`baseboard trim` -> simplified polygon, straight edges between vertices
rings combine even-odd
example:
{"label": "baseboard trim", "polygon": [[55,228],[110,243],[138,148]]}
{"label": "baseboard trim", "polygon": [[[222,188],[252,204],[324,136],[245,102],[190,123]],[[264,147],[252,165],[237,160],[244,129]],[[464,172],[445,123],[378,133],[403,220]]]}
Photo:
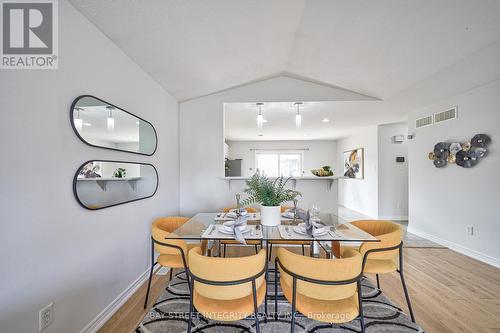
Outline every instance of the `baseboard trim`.
{"label": "baseboard trim", "polygon": [[150,268],[144,272],[121,293],[100,313],[79,333],[96,333],[125,303],[141,286],[149,278],[149,274]]}
{"label": "baseboard trim", "polygon": [[407,231],[418,236],[425,238],[439,244],[447,247],[450,249],[470,257],[498,268],[500,268],[500,259],[493,257],[469,248],[463,246],[454,242],[449,241],[429,234],[420,230],[413,228],[410,223],[408,227]]}

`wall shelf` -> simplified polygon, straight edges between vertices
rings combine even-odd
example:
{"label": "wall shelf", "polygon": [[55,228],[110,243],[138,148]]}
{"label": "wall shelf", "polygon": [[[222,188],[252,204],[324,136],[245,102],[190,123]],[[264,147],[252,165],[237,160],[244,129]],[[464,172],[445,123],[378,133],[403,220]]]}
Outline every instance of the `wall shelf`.
{"label": "wall shelf", "polygon": [[[345,177],[332,176],[326,177],[308,176],[305,176],[301,177],[294,177],[290,178],[290,180],[293,184],[293,189],[295,189],[297,184],[297,182],[306,181],[321,181],[326,182],[327,190],[330,191],[332,187],[334,181]],[[231,182],[236,181],[245,181],[251,178],[252,177],[222,177],[223,180],[227,181],[229,191],[231,188]],[[275,179],[278,177],[269,177],[269,179]]]}
{"label": "wall shelf", "polygon": [[117,182],[115,181],[127,182],[134,192],[135,191],[137,190],[137,181],[141,179],[142,177],[120,178],[116,178],[110,177],[108,178],[100,177],[98,178],[77,178],[77,182],[84,181],[93,181],[104,191],[108,190],[107,189],[107,183],[111,181]]}

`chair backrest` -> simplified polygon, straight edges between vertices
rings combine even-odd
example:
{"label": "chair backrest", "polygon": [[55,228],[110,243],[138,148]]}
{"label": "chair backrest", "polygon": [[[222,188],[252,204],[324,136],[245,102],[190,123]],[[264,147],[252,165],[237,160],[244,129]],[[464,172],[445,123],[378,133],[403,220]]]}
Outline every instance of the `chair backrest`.
{"label": "chair backrest", "polygon": [[[327,281],[342,281],[354,279],[361,274],[362,258],[361,254],[355,250],[351,249],[344,251],[342,258],[333,260],[329,259],[321,259],[304,256],[293,253],[283,248],[278,248],[278,257],[281,264],[290,272],[301,276],[313,279]],[[297,292],[308,297],[323,300],[338,300],[347,298],[353,296],[357,290],[357,283],[353,283],[342,285],[323,285],[315,283],[303,281],[297,278]],[[291,289],[293,281],[292,276],[283,271],[280,266],[280,271],[281,277]]]}
{"label": "chair backrest", "polygon": [[[244,209],[249,213],[256,213],[259,211],[256,208],[252,207],[245,207],[242,209]],[[226,213],[233,209],[235,209],[238,207],[224,207],[222,211]]]}
{"label": "chair backrest", "polygon": [[[186,217],[163,217],[155,220],[152,224],[151,231],[153,239],[159,242],[163,243],[177,246],[182,248],[186,257],[188,253],[188,249],[187,245],[184,240],[180,239],[164,239],[166,237],[183,224],[190,219]],[[180,254],[179,250],[175,248],[165,246],[155,243],[154,245],[155,251],[161,254]]]}
{"label": "chair backrest", "polygon": [[[403,236],[403,231],[400,225],[390,221],[380,220],[360,220],[351,222],[352,224],[375,237],[381,241],[379,242],[364,242],[358,251],[363,255],[369,250],[392,247],[399,245],[401,243]],[[380,259],[385,260],[389,259],[393,260],[397,259],[399,253],[397,249],[396,250],[370,253],[368,256],[369,259]]]}
{"label": "chair backrest", "polygon": [[282,214],[283,213],[287,210],[289,209],[293,209],[293,207],[287,206],[281,206],[280,210]]}
{"label": "chair backrest", "polygon": [[[209,257],[203,256],[200,248],[197,247],[190,250],[189,254],[190,272],[195,276],[204,280],[217,282],[242,280],[256,275],[264,270],[266,262],[266,252],[263,248],[258,254],[250,256],[233,258],[229,258]],[[253,290],[251,282],[234,285],[220,286],[208,285],[195,280],[194,285],[194,291],[203,296],[211,299],[222,300],[227,300],[236,299],[252,295]],[[258,289],[264,281],[265,274],[261,274],[256,280],[256,288]]]}

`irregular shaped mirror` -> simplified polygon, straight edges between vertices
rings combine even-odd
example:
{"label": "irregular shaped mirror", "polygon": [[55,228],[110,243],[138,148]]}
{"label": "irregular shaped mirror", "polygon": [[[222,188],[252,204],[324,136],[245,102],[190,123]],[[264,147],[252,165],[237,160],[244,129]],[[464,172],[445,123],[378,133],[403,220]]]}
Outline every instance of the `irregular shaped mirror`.
{"label": "irregular shaped mirror", "polygon": [[141,154],[146,155],[153,155],[157,146],[157,137],[156,132],[152,124],[147,121],[109,103],[92,96],[87,95],[83,95],[74,100],[71,107],[71,123],[74,130],[78,137],[84,142],[92,146]]}
{"label": "irregular shaped mirror", "polygon": [[74,176],[73,187],[74,194],[78,202],[85,208],[92,210],[96,210],[121,204],[151,197],[155,194],[158,184],[158,175],[154,166],[150,164],[113,161],[92,160],[88,161],[81,165]]}

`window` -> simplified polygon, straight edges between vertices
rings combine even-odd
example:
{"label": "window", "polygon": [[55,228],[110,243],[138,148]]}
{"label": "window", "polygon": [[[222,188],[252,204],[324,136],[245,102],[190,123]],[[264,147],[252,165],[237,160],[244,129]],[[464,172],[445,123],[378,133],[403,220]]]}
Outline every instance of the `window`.
{"label": "window", "polygon": [[291,176],[296,177],[302,175],[302,168],[303,154],[302,152],[286,151],[265,151],[261,150],[255,152],[256,169],[262,173],[269,177],[278,177],[281,175],[287,177]]}

